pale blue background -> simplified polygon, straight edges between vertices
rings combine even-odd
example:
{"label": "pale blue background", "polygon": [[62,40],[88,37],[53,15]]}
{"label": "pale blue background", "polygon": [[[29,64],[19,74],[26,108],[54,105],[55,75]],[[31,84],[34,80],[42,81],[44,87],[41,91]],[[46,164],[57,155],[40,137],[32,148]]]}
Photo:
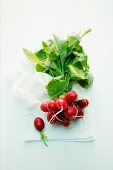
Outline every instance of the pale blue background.
{"label": "pale blue background", "polygon": [[[1,91],[2,93],[1,102],[1,170],[52,170],[113,170],[113,163],[112,159],[113,155],[113,84],[113,1],[111,0],[44,0],[1,0],[1,15],[2,13],[1,22],[1,51],[2,60],[1,71],[2,82]],[[10,87],[3,81],[9,68],[17,64],[24,55],[21,50],[24,47],[33,50],[40,47],[41,41],[51,37],[52,33],[54,33],[62,37],[72,32],[76,32],[86,28],[90,27],[94,30],[91,34],[84,38],[82,42],[86,51],[89,55],[89,61],[93,73],[95,77],[95,79],[92,92],[94,97],[92,105],[93,107],[92,112],[94,115],[94,128],[96,136],[96,141],[89,143],[76,143],[54,142],[50,142],[48,148],[44,147],[42,143],[24,143],[23,141],[24,131],[23,133],[24,126],[23,113],[27,112],[16,99],[12,96]]]}

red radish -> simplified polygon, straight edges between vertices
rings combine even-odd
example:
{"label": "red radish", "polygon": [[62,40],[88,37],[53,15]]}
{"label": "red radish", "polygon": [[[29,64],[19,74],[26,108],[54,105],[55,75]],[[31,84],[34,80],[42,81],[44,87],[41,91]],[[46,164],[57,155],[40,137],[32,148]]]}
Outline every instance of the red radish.
{"label": "red radish", "polygon": [[48,102],[45,102],[40,105],[40,109],[44,112],[48,112]]}
{"label": "red radish", "polygon": [[43,119],[39,117],[36,117],[34,121],[34,125],[36,129],[36,130],[41,131],[43,130],[45,125]]}
{"label": "red radish", "polygon": [[78,101],[77,104],[79,106],[83,108],[88,106],[89,102],[87,99],[82,99]]}
{"label": "red radish", "polygon": [[39,131],[40,133],[40,137],[42,141],[43,141],[46,146],[48,146],[46,142],[47,138],[44,133],[43,130],[45,126],[43,119],[39,117],[36,117],[34,121],[34,125],[35,129]]}
{"label": "red radish", "polygon": [[76,99],[77,101],[78,96],[77,92],[72,90],[68,92],[67,92],[64,97],[64,99],[68,102],[66,103],[71,103],[75,101]]}
{"label": "red radish", "polygon": [[72,119],[77,117],[78,111],[78,110],[76,106],[68,106],[64,112],[65,117],[68,119]]}
{"label": "red radish", "polygon": [[70,120],[66,118],[64,114],[63,113],[62,111],[60,114],[55,117],[58,119],[59,123],[61,123],[64,127],[68,127],[70,124]]}
{"label": "red radish", "polygon": [[78,112],[77,119],[82,118],[84,115],[84,109],[78,106],[77,105]]}
{"label": "red radish", "polygon": [[66,120],[63,122],[62,121],[62,125],[65,127],[69,127],[70,123],[70,121]]}
{"label": "red radish", "polygon": [[56,100],[50,100],[48,104],[48,110],[51,112],[56,112],[58,110],[56,102]]}
{"label": "red radish", "polygon": [[[47,120],[48,120],[48,122],[50,122],[51,124],[55,124],[58,123],[58,121],[55,116],[55,117],[52,119],[53,116],[55,115],[52,112],[49,112],[47,113]],[[52,119],[52,120],[51,119]],[[51,121],[50,121],[51,120]]]}
{"label": "red radish", "polygon": [[89,105],[89,102],[86,98],[87,106]]}
{"label": "red radish", "polygon": [[65,99],[61,98],[58,98],[56,102],[57,104],[57,106],[59,110],[63,110],[67,107],[67,103]]}

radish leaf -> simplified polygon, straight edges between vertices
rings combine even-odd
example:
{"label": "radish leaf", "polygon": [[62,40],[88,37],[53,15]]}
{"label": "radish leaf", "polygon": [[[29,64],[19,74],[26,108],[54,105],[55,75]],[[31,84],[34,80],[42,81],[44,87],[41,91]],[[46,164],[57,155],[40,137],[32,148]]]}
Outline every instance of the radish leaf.
{"label": "radish leaf", "polygon": [[59,78],[53,78],[53,80],[52,78],[48,84],[47,84],[46,88],[48,92],[48,95],[52,98],[57,98],[66,88],[66,84],[68,83],[64,80],[60,80]]}

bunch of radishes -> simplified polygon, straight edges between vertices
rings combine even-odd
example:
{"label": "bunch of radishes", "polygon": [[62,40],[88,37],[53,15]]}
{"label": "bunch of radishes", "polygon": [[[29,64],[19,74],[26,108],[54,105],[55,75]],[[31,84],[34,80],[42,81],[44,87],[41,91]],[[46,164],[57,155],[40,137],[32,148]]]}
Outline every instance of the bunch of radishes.
{"label": "bunch of radishes", "polygon": [[[49,102],[45,102],[40,105],[40,109],[44,112],[47,112],[47,121],[52,124],[60,124],[64,126],[64,127],[68,127],[70,125],[73,120],[77,120],[78,119],[83,118],[84,114],[84,108],[88,106],[89,102],[87,99],[76,100],[78,99],[78,95],[76,91],[71,90],[65,94],[63,98],[59,98],[55,100],[50,100]],[[36,117],[34,121],[34,125],[37,130],[41,132],[41,137],[43,141],[44,136],[45,137],[43,133],[42,133],[44,129],[45,125],[43,119],[39,117]]]}
{"label": "bunch of radishes", "polygon": [[51,123],[51,124],[55,124],[59,123],[66,127],[69,126],[72,120],[77,120],[75,119],[82,118],[84,115],[84,108],[88,106],[89,103],[87,99],[77,100],[78,99],[78,95],[76,91],[75,91],[72,90],[65,94],[66,95],[62,98],[59,98],[55,100],[51,100],[48,102],[46,102],[42,103],[40,107],[43,112],[47,112],[47,121]]}

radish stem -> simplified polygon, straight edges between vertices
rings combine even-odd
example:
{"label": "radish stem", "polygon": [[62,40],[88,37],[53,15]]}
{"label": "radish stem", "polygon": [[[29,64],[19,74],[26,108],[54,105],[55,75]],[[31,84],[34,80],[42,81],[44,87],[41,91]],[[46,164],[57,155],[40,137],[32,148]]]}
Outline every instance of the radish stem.
{"label": "radish stem", "polygon": [[40,131],[40,137],[43,142],[44,142],[45,146],[48,146],[46,142],[47,141],[47,137],[44,133],[43,131],[44,130]]}

